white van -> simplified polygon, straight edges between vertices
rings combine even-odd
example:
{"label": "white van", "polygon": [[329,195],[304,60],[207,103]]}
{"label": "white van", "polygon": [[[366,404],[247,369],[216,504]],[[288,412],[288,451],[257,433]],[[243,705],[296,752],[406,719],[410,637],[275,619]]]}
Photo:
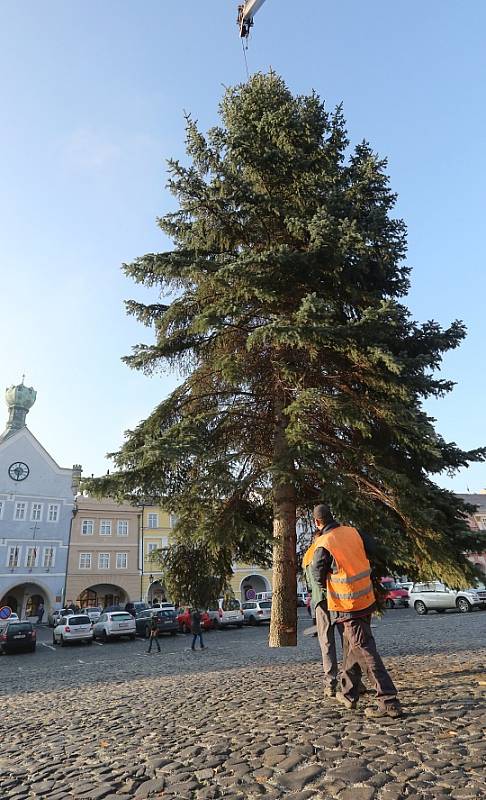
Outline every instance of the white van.
{"label": "white van", "polygon": [[212,622],[214,628],[223,627],[234,625],[240,628],[243,627],[244,617],[240,601],[233,598],[226,599],[220,598],[217,603],[208,608],[207,612]]}
{"label": "white van", "polygon": [[269,600],[273,600],[272,599],[273,592],[269,591],[271,592],[264,592],[256,593],[255,601]]}

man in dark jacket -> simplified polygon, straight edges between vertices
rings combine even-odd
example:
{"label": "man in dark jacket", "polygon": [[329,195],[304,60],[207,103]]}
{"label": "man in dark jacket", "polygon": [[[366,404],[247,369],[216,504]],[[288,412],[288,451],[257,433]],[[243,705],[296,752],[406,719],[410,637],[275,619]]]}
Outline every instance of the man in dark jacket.
{"label": "man in dark jacket", "polygon": [[148,653],[150,653],[152,648],[153,642],[155,641],[159,654],[161,651],[160,644],[158,638],[158,627],[157,614],[155,613],[150,617],[149,630],[150,628],[149,638],[149,642]]}
{"label": "man in dark jacket", "polygon": [[200,645],[200,649],[205,649],[203,642],[202,633],[201,614],[198,609],[193,609],[191,613],[191,632],[193,635],[193,639],[191,647],[192,650],[195,650],[196,641],[199,637]]}
{"label": "man in dark jacket", "polygon": [[315,581],[322,589],[327,591],[327,603],[332,622],[342,624],[344,629],[344,658],[341,682],[342,691],[336,693],[336,699],[349,708],[355,708],[359,697],[359,692],[355,666],[357,662],[374,682],[378,707],[365,709],[365,714],[370,717],[399,717],[402,713],[396,689],[378,653],[371,629],[371,616],[376,607],[371,581],[371,571],[369,560],[375,549],[372,538],[350,527],[341,525],[334,519],[328,505],[320,504],[314,510],[315,523],[321,534],[317,539],[311,567]]}

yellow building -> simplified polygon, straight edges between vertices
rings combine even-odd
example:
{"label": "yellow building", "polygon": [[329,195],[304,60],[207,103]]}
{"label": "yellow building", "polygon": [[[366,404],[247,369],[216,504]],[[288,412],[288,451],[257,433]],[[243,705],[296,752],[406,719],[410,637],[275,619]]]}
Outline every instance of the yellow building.
{"label": "yellow building", "polygon": [[[149,602],[158,600],[171,599],[167,597],[159,565],[153,557],[154,551],[168,546],[176,520],[175,515],[169,513],[158,506],[144,506],[142,518],[143,522],[141,537],[143,552],[143,573],[142,577],[143,599]],[[252,565],[237,563],[233,565],[233,575],[230,584],[236,598],[242,601],[253,598],[255,593],[272,591],[272,569],[265,569]]]}
{"label": "yellow building", "polygon": [[148,602],[158,601],[167,599],[162,580],[162,574],[159,563],[154,558],[155,552],[168,546],[175,521],[174,515],[167,512],[158,506],[143,506],[141,535],[142,557],[142,599]]}

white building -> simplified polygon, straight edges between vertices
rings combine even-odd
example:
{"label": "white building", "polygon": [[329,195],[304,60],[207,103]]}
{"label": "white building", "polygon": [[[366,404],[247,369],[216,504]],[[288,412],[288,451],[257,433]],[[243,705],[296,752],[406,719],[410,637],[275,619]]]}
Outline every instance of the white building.
{"label": "white building", "polygon": [[74,507],[74,497],[82,469],[75,465],[72,469],[61,468],[38,441],[26,426],[26,415],[36,400],[36,392],[22,384],[8,388],[6,394],[9,416],[6,429],[0,436],[0,606],[9,606],[22,617],[35,616],[42,601],[46,614],[51,608],[60,607],[64,600],[69,540]]}

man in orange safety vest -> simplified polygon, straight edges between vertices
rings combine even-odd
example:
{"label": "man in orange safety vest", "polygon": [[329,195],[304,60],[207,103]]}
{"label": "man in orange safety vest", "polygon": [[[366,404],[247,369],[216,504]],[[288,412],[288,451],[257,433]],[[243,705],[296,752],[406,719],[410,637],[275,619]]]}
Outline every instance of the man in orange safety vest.
{"label": "man in orange safety vest", "polygon": [[320,534],[315,541],[311,567],[315,581],[326,591],[328,610],[334,623],[342,623],[344,640],[344,659],[341,678],[341,691],[336,693],[335,698],[348,708],[355,709],[359,698],[358,678],[355,666],[357,662],[375,684],[377,706],[364,709],[367,717],[398,717],[402,715],[402,709],[397,697],[397,691],[378,653],[371,627],[371,616],[376,607],[375,597],[371,580],[371,568],[368,556],[373,548],[372,539],[349,526],[340,525],[334,518],[328,505],[320,504],[314,508],[314,520]]}

